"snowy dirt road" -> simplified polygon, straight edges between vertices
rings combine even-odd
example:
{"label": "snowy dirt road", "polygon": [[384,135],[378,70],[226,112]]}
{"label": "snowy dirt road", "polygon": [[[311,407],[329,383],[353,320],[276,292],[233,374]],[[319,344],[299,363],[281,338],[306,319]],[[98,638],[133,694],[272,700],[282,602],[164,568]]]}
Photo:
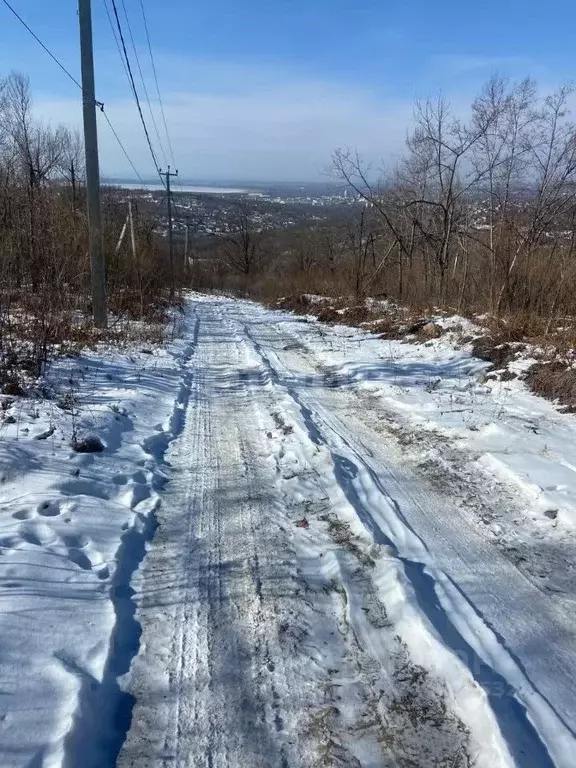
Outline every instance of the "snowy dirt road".
{"label": "snowy dirt road", "polygon": [[369,395],[335,365],[328,365],[336,336],[316,323],[262,309],[248,302],[194,296],[188,304],[186,324],[188,395],[177,411],[176,439],[156,456],[169,478],[156,516],[159,527],[132,585],[142,632],[139,650],[120,686],[133,697],[132,723],[118,758],[118,766],[245,768],[303,766],[477,766],[567,767],[574,766],[576,714],[576,623],[570,594],[540,589],[477,523],[482,497],[471,508],[454,482],[443,486],[411,468],[392,425],[393,415],[381,398]]}

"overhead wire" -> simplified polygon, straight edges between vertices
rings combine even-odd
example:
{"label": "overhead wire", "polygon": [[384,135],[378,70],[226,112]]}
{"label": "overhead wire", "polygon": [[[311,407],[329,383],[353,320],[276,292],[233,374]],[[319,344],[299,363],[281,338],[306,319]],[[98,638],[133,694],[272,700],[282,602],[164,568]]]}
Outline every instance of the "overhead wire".
{"label": "overhead wire", "polygon": [[10,3],[6,0],[1,0],[4,4],[25,28],[36,41],[53,60],[74,84],[83,91],[83,89],[81,84],[59,60],[42,41],[34,32],[31,28]]}
{"label": "overhead wire", "polygon": [[[113,8],[116,21],[117,33],[108,9],[108,0],[103,0],[108,18],[120,56],[139,110],[153,159],[157,157],[153,149],[145,123],[142,112],[131,66],[115,0],[110,0]],[[146,83],[126,5],[125,0],[121,0],[125,19],[137,67],[156,136],[165,164],[169,167],[166,150],[160,134]],[[171,160],[174,168],[176,166],[174,153],[166,118],[151,42],[148,22],[143,0],[140,0],[140,4],[147,45],[165,133]],[[159,173],[163,186],[166,187],[162,174]],[[178,180],[176,184],[183,192],[183,188]]]}
{"label": "overhead wire", "polygon": [[165,186],[164,181],[160,172],[157,157],[153,145],[151,141],[149,132],[143,112],[135,82],[122,28],[118,11],[116,0],[111,0],[117,27],[126,64],[131,87],[136,103],[139,115],[144,131],[149,150],[151,155],[157,172],[163,186]]}
{"label": "overhead wire", "polygon": [[145,98],[148,108],[153,126],[163,158],[165,165],[168,165],[168,161],[156,120],[149,95],[148,90],[140,61],[136,44],[126,5],[125,0],[121,0],[125,19],[137,67],[140,77]]}
{"label": "overhead wire", "polygon": [[[166,118],[163,100],[161,93],[155,61],[152,48],[148,22],[145,8],[143,0],[140,0],[140,5],[145,33],[154,80],[164,128],[168,145],[170,156],[174,169],[177,168],[172,144]],[[183,194],[184,189],[178,177],[176,179],[176,185]],[[174,206],[177,210],[177,205],[175,202]]]}
{"label": "overhead wire", "polygon": [[[129,74],[125,59],[123,55],[121,45],[116,28],[109,9],[108,0],[103,0],[103,4],[109,24],[124,71],[129,82]],[[131,159],[109,119],[105,112],[104,113],[109,126],[122,150],[132,169],[145,189],[149,190],[149,187],[146,185]]]}
{"label": "overhead wire", "polygon": [[161,94],[155,61],[153,54],[147,18],[143,0],[140,0],[140,4],[144,26],[148,48],[156,89],[164,127],[170,155],[173,166],[176,168],[176,165],[173,148],[167,123],[163,101]]}
{"label": "overhead wire", "polygon": [[103,0],[103,3],[108,21],[113,35],[114,39],[120,58],[123,68],[127,78],[129,79],[129,75],[125,60],[123,55],[121,46],[117,31],[109,9],[108,0]]}
{"label": "overhead wire", "polygon": [[[81,84],[62,63],[57,57],[43,42],[10,3],[6,0],[1,0],[4,4],[40,46],[76,86],[84,93],[84,90]],[[113,135],[140,182],[146,186],[141,177],[121,140],[108,115],[105,111],[103,102],[95,100],[95,104],[99,109],[103,115]]]}
{"label": "overhead wire", "polygon": [[127,160],[139,181],[142,184],[143,188],[148,189],[148,187],[135,166],[119,136],[108,116],[106,112],[102,109],[102,113],[108,125]]}
{"label": "overhead wire", "polygon": [[[111,17],[105,0],[104,1],[106,10],[116,42],[119,47],[124,68],[130,82],[153,161],[163,186],[165,187],[164,180],[159,171],[159,166],[155,152],[151,142],[149,132],[144,118],[127,51],[117,8],[115,0],[111,0],[120,36],[120,43],[118,43]],[[40,46],[75,85],[84,93],[84,89],[79,81],[65,66],[39,37],[8,0],[0,0]],[[95,104],[103,114],[107,124],[120,148],[139,181],[146,189],[147,186],[143,180],[106,111],[103,102],[94,99]],[[164,158],[166,161],[166,156],[153,115],[131,30],[130,33],[133,46],[151,114]],[[165,128],[173,162],[174,157],[164,114],[163,106],[161,106]],[[146,22],[146,34],[152,63],[153,58],[147,24]],[[159,92],[155,66],[154,67],[154,78]],[[126,17],[127,15],[124,0],[122,0]]]}

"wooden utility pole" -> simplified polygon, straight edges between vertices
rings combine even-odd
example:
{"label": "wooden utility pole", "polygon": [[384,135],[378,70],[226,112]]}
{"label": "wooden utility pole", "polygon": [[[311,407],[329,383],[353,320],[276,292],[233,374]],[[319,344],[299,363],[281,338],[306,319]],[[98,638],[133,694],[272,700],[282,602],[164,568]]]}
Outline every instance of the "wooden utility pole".
{"label": "wooden utility pole", "polygon": [[132,208],[132,202],[130,199],[128,202],[128,216],[130,227],[131,243],[133,259],[136,264],[137,259],[136,244],[135,235],[134,222]]}
{"label": "wooden utility pole", "polygon": [[189,232],[190,226],[189,219],[187,216],[186,221],[185,241],[184,254],[184,267],[186,271],[188,268],[188,258],[189,236]]}
{"label": "wooden utility pole", "polygon": [[105,261],[103,245],[101,211],[99,165],[97,132],[92,27],[91,0],[78,0],[80,33],[82,86],[83,94],[83,116],[86,166],[89,239],[91,264],[93,317],[96,327],[107,328],[107,311]]}
{"label": "wooden utility pole", "polygon": [[170,294],[172,298],[175,293],[175,268],[174,261],[173,238],[172,204],[170,181],[171,177],[178,177],[178,173],[177,169],[174,173],[170,173],[170,166],[168,166],[166,173],[159,169],[159,173],[165,176],[166,182],[168,216],[169,255],[170,283]]}
{"label": "wooden utility pole", "polygon": [[115,251],[116,256],[119,252],[123,242],[128,225],[129,221],[129,216],[127,215],[116,246]]}

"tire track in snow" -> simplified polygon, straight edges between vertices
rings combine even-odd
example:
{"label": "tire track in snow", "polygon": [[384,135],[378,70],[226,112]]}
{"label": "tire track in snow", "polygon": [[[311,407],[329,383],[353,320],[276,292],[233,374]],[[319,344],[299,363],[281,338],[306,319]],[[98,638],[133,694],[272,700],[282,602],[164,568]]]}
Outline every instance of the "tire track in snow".
{"label": "tire track in snow", "polygon": [[[396,542],[394,521],[390,521],[391,531],[387,534],[376,522],[370,509],[374,502],[365,504],[374,492],[415,540],[412,545],[416,551],[426,549],[403,516],[398,504],[388,493],[379,480],[378,473],[365,458],[373,455],[365,445],[354,445],[345,427],[337,418],[296,390],[297,384],[290,372],[284,368],[273,350],[268,355],[246,322],[244,330],[274,383],[285,390],[298,406],[310,438],[315,444],[326,446],[330,452],[340,486],[361,520],[376,542],[392,548],[397,558],[403,565],[406,576],[412,586],[420,607],[447,646],[465,662],[477,683],[485,690],[501,730],[518,765],[539,768],[554,768],[555,764],[531,720],[526,707],[511,689],[509,681],[481,659],[451,620],[438,597],[439,593],[457,593],[456,602],[467,600],[449,577],[433,571],[427,563],[402,556]],[[509,657],[509,666],[518,684],[516,689],[533,688],[513,658]],[[360,496],[356,480],[364,474],[364,485],[373,486]],[[468,606],[474,613],[476,626],[483,624],[482,617],[475,613],[473,606]],[[507,653],[502,639],[494,635],[492,642],[500,646]],[[558,715],[544,712],[544,725],[550,725],[545,720]],[[569,731],[562,737],[567,741],[573,737]],[[482,626],[484,633],[492,633],[491,628]],[[553,708],[545,699],[541,706]]]}
{"label": "tire track in snow", "polygon": [[[335,493],[337,479],[326,460],[326,451],[322,439],[312,441],[292,408],[288,425],[285,421],[287,396],[281,395],[272,414],[280,430],[279,469],[285,480],[286,504],[295,506],[294,517],[304,514],[305,529],[299,528],[309,578],[314,586],[313,603],[316,610],[323,609],[318,587],[328,572],[331,580],[322,587],[337,598],[333,616],[338,621],[338,633],[345,645],[340,655],[326,663],[324,685],[335,693],[311,716],[316,728],[321,728],[324,743],[319,763],[347,766],[375,765],[452,766],[469,765],[468,734],[461,722],[449,709],[448,698],[441,679],[428,676],[424,669],[413,663],[404,645],[400,642],[372,583],[374,562],[367,544],[355,540],[345,520],[349,516],[347,500],[341,490]],[[503,764],[498,748],[494,749],[495,762],[486,762],[491,751],[483,746],[484,765]],[[323,608],[325,623],[331,622],[330,612]],[[395,571],[392,560],[387,558],[388,570]],[[332,542],[325,530],[334,530]],[[327,658],[325,650],[320,650],[321,658]],[[316,556],[305,553],[311,549]],[[419,726],[414,729],[414,717]]]}
{"label": "tire track in snow", "polygon": [[278,616],[266,603],[265,583],[277,584],[280,594],[292,592],[292,575],[273,561],[271,534],[264,525],[275,500],[269,496],[259,457],[250,457],[250,446],[257,443],[258,402],[252,402],[246,382],[236,372],[243,366],[246,341],[215,313],[203,320],[196,358],[193,390],[182,436],[170,449],[171,479],[159,517],[161,526],[145,565],[139,615],[144,627],[144,642],[131,674],[130,689],[137,701],[133,726],[118,762],[122,766],[245,766],[287,768],[290,762],[286,749],[297,754],[301,747],[294,742],[285,748],[284,717],[292,716],[285,701],[282,715],[274,704],[277,700],[269,676],[286,691],[290,689],[277,656],[271,662],[268,638],[277,635]]}
{"label": "tire track in snow", "polygon": [[[297,407],[309,441],[329,451],[340,491],[374,539],[392,553],[391,563],[401,563],[407,588],[423,601],[419,609],[461,659],[467,640],[460,624],[455,626],[445,607],[448,599],[460,598],[444,575],[428,565],[428,554],[403,517],[389,471],[361,441],[292,374],[268,348],[264,322],[258,320],[238,302],[212,301],[199,305],[208,320],[200,335],[197,374],[182,436],[170,449],[172,478],[161,514],[161,527],[146,565],[139,615],[145,631],[140,655],[133,666],[130,689],[137,699],[132,729],[118,765],[156,768],[161,766],[311,766],[311,736],[296,725],[290,679],[292,653],[309,654],[318,666],[298,700],[314,707],[315,688],[324,673],[325,648],[316,646],[305,622],[323,621],[327,626],[354,605],[354,629],[364,626],[357,594],[367,591],[356,581],[344,552],[338,579],[347,595],[293,595],[292,605],[306,606],[305,621],[297,616],[288,631],[294,633],[291,647],[276,643],[279,616],[269,616],[269,609],[287,598],[265,593],[276,580],[281,589],[294,590],[294,577],[271,570],[270,557],[287,546],[284,539],[274,548],[269,541],[275,526],[262,532],[261,525],[277,502],[269,484],[265,461],[255,449],[264,439],[261,424],[279,392],[288,395]],[[544,766],[553,764],[520,704],[499,723],[520,766]],[[329,740],[334,727],[341,736],[345,731],[329,696],[316,729]],[[499,643],[476,614],[462,622],[485,633],[481,640]],[[471,672],[483,677],[486,688],[498,681],[488,663]],[[353,757],[336,753],[329,757],[346,766],[355,764]],[[365,668],[356,673],[357,680],[369,676],[373,657],[368,653]],[[284,660],[287,668],[265,671],[271,661]],[[357,656],[352,635],[347,639],[351,657]],[[510,697],[491,703],[504,711]],[[467,663],[483,664],[475,651]],[[302,744],[294,744],[294,734],[300,734]],[[274,707],[278,682],[280,703]],[[323,635],[316,624],[317,639]]]}

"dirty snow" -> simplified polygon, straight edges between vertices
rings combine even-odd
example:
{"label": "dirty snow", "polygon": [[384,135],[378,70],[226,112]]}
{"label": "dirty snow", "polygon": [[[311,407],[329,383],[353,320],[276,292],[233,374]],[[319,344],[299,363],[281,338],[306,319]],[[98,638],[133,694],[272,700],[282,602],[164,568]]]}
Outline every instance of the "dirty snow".
{"label": "dirty snow", "polygon": [[[329,326],[234,299],[190,295],[180,339],[159,350],[102,351],[59,363],[51,372],[52,399],[13,401],[2,426],[0,668],[2,676],[0,764],[80,767],[193,765],[236,766],[412,766],[570,768],[576,749],[574,570],[576,506],[576,420],[529,393],[518,379],[507,383],[485,379],[486,365],[452,342],[463,319],[446,319],[447,334],[423,344],[381,340],[358,329]],[[86,437],[101,439],[104,451],[79,455],[69,443]]]}
{"label": "dirty snow", "polygon": [[[506,382],[484,376],[490,365],[471,356],[470,349],[459,344],[451,333],[424,343],[376,339],[356,329],[344,327],[331,329],[328,342],[317,353],[320,367],[339,386],[351,386],[384,410],[379,430],[395,433],[411,463],[441,487],[458,486],[467,496],[466,504],[478,507],[478,515],[487,533],[541,589],[570,594],[576,590],[576,421],[573,415],[559,412],[555,405],[530,393],[520,377]],[[458,317],[442,320],[445,328],[470,331],[470,322]],[[314,323],[310,343],[326,333]],[[516,373],[524,369],[531,361],[521,360],[511,366]]]}

